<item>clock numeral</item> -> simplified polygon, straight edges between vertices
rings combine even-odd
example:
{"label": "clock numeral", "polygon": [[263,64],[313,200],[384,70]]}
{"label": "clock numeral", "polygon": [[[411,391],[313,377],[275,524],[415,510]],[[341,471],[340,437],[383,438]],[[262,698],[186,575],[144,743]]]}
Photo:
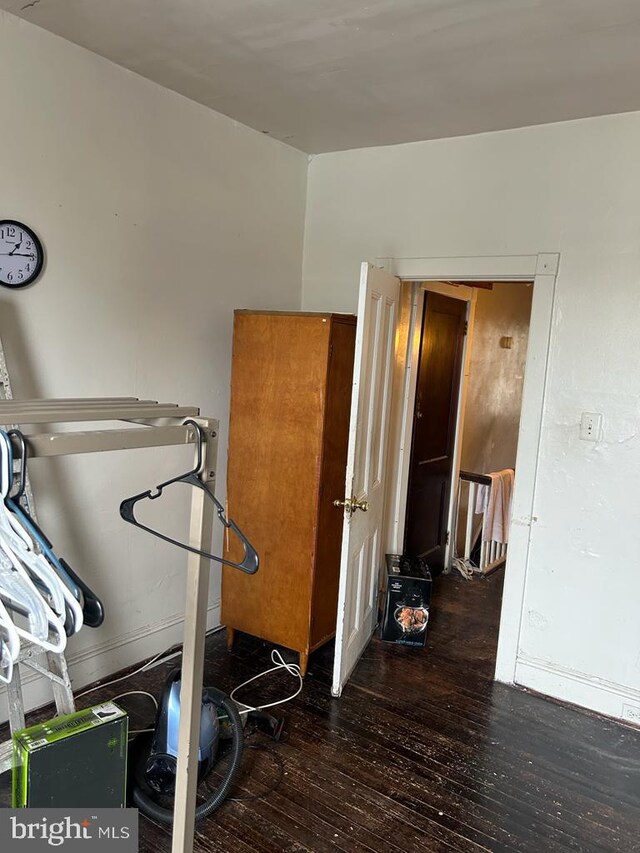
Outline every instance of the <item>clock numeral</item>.
{"label": "clock numeral", "polygon": [[14,226],[8,226],[7,229],[7,236],[10,237],[15,237],[16,235],[16,230]]}
{"label": "clock numeral", "polygon": [[8,281],[13,281],[13,274],[14,273],[10,272],[7,277]]}

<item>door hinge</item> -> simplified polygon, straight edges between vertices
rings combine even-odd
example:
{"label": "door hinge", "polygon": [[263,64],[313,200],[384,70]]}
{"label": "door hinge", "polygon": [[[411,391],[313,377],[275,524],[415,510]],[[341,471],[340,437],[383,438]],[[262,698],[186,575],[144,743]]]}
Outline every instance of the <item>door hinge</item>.
{"label": "door hinge", "polygon": [[468,333],[468,321],[465,321],[464,324],[464,329],[463,334],[466,336]]}
{"label": "door hinge", "polygon": [[445,546],[449,544],[450,538],[450,531],[448,531],[446,532],[445,541]]}

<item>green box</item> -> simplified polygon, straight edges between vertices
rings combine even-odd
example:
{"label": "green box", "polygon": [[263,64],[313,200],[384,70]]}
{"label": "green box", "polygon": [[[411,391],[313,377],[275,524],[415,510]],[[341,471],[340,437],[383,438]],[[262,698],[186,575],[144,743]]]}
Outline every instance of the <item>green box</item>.
{"label": "green box", "polygon": [[53,719],[18,732],[13,735],[13,807],[64,808],[122,808],[126,806],[126,778],[128,735],[128,716],[122,709],[110,702]]}

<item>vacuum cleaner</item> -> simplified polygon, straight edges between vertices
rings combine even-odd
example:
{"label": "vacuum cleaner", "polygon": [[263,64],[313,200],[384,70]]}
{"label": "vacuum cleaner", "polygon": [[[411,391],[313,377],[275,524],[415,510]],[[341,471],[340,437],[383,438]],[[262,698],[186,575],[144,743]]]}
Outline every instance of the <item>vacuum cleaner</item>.
{"label": "vacuum cleaner", "polygon": [[[131,762],[133,781],[131,792],[131,800],[145,815],[161,823],[173,824],[173,808],[161,805],[157,799],[171,797],[175,794],[179,731],[181,672],[177,668],[168,678],[159,702],[153,734],[145,733],[137,736],[131,746]],[[235,702],[216,688],[204,688],[202,697],[198,765],[198,783],[204,781],[214,767],[220,749],[221,731],[230,733],[231,746],[227,767],[217,787],[195,811],[196,822],[205,819],[217,809],[228,795],[241,764],[244,745],[243,724]]]}
{"label": "vacuum cleaner", "polygon": [[[179,731],[181,672],[177,668],[169,675],[159,701],[153,733],[140,733],[132,743],[130,750],[130,776],[133,780],[130,789],[130,800],[145,815],[161,823],[173,824],[173,808],[158,801],[172,798],[175,793]],[[215,687],[203,688],[201,711],[198,763],[198,784],[205,781],[221,757],[221,742],[230,741],[226,768],[218,785],[195,810],[196,823],[208,817],[225,801],[229,794],[241,765],[244,747],[244,734],[243,723],[235,701]],[[275,741],[280,741],[284,735],[284,721],[257,709],[243,711],[247,720]]]}

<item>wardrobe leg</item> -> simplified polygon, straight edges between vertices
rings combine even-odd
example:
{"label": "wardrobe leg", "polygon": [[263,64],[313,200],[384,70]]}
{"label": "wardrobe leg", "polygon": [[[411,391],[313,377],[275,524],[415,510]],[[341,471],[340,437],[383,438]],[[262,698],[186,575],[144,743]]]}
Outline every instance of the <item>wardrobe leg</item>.
{"label": "wardrobe leg", "polygon": [[300,672],[302,677],[306,676],[308,665],[308,661],[309,657],[308,653],[304,653],[300,652],[299,657],[299,662]]}
{"label": "wardrobe leg", "polygon": [[228,650],[230,651],[232,650],[235,638],[235,629],[228,627],[226,629],[226,641]]}

